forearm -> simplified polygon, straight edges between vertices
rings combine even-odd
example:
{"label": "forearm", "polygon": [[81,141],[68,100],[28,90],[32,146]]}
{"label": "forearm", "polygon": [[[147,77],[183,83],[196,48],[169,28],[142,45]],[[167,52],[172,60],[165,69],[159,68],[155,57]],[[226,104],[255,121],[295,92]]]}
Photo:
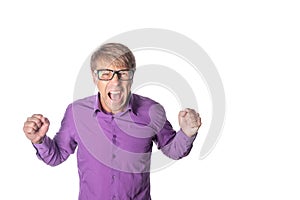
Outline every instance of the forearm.
{"label": "forearm", "polygon": [[196,136],[195,134],[193,137],[189,137],[180,130],[181,131],[178,131],[173,139],[168,144],[161,148],[162,152],[167,156],[175,160],[177,160],[188,155],[189,154],[191,150],[193,145],[193,141],[195,140]]}
{"label": "forearm", "polygon": [[33,145],[37,151],[37,153],[36,153],[39,159],[40,159],[47,164],[51,166],[55,166],[60,164],[66,160],[70,154],[67,151],[60,148],[59,149],[57,142],[56,143],[55,139],[52,139],[46,136],[40,144],[33,144]]}

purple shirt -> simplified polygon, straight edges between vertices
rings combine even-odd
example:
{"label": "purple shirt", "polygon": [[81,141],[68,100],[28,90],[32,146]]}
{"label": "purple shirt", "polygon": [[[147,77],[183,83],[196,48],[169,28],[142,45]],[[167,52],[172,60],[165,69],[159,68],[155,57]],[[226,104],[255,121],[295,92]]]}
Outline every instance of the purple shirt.
{"label": "purple shirt", "polygon": [[46,136],[41,144],[34,145],[37,151],[37,156],[47,164],[53,166],[57,165],[65,161],[72,152],[73,154],[77,146],[77,157],[80,186],[79,200],[97,200],[116,199],[125,200],[129,199],[142,200],[150,200],[150,164],[153,141],[164,154],[173,159],[179,159],[185,156],[190,152],[195,136],[191,137],[186,136],[181,130],[176,133],[167,119],[163,107],[159,104],[151,99],[134,94],[131,95],[128,105],[125,111],[120,113],[114,114],[104,112],[101,108],[98,94],[74,102],[67,107],[60,129],[53,139]]}

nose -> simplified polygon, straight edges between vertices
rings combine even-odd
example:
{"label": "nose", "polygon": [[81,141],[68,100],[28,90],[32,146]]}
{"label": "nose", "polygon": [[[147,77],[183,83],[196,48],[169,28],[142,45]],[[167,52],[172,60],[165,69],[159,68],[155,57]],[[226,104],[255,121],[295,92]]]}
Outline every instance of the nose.
{"label": "nose", "polygon": [[111,78],[110,82],[115,83],[119,83],[120,81],[118,74],[119,73],[114,73],[112,79]]}

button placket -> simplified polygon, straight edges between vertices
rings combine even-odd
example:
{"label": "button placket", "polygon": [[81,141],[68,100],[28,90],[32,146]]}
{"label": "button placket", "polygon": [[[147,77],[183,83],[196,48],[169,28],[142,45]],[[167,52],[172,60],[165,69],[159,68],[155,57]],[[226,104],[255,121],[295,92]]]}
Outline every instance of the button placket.
{"label": "button placket", "polygon": [[118,148],[117,145],[117,140],[116,129],[116,125],[114,119],[112,122],[112,135],[113,133],[112,138],[112,145],[113,143],[112,147],[113,145],[112,151],[113,149],[112,154],[112,159],[115,159],[116,157],[116,152]]}
{"label": "button placket", "polygon": [[114,174],[112,174],[111,179],[111,184],[115,184],[116,180],[116,175]]}
{"label": "button placket", "polygon": [[114,133],[112,140],[113,144],[116,145],[117,139],[117,137]]}

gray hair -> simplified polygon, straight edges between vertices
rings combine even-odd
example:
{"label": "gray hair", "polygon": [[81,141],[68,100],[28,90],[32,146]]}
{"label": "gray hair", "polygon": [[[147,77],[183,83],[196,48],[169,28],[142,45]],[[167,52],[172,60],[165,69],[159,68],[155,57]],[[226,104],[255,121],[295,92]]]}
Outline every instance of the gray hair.
{"label": "gray hair", "polygon": [[97,69],[97,63],[99,63],[107,67],[111,65],[113,65],[117,67],[125,67],[131,69],[135,69],[136,67],[135,57],[134,56],[130,49],[126,46],[122,44],[118,43],[108,43],[101,45],[92,55],[90,61],[90,66],[92,71],[96,69]]}

